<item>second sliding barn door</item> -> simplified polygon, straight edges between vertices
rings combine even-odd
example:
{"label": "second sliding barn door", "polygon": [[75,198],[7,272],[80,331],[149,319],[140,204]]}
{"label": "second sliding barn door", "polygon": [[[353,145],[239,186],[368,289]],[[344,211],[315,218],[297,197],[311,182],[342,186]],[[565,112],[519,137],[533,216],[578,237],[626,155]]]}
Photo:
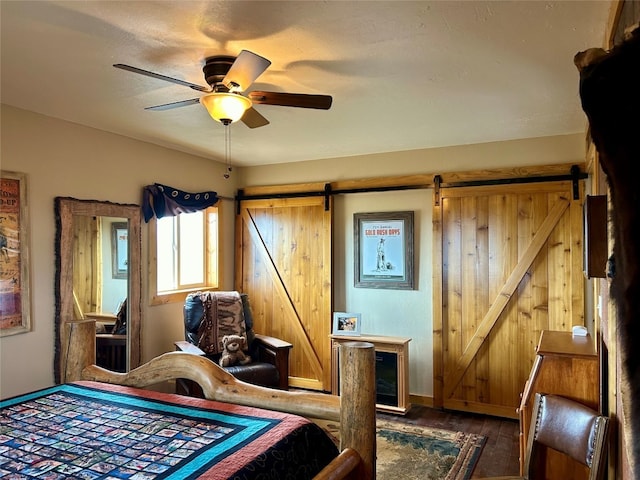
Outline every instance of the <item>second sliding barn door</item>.
{"label": "second sliding barn door", "polygon": [[434,299],[434,398],[437,406],[515,418],[520,397],[534,360],[536,346],[542,330],[570,330],[573,324],[584,325],[584,279],[582,268],[582,200],[574,200],[571,182],[520,184],[442,189],[439,206],[434,207],[435,278]]}
{"label": "second sliding barn door", "polygon": [[236,289],[248,293],[254,317],[255,332],[286,340],[294,345],[290,355],[290,386],[326,391],[331,390],[331,352],[330,337],[332,321],[331,288],[331,209],[325,210],[325,199],[321,197],[256,200],[243,200],[236,224]]}

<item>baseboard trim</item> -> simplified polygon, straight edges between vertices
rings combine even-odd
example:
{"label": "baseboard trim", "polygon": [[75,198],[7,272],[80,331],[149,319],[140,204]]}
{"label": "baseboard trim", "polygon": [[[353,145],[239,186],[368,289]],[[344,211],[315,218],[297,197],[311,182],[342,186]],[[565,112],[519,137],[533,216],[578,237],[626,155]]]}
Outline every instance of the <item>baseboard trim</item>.
{"label": "baseboard trim", "polygon": [[412,405],[419,405],[433,408],[434,406],[434,401],[433,397],[429,396],[418,395],[410,394],[410,401]]}

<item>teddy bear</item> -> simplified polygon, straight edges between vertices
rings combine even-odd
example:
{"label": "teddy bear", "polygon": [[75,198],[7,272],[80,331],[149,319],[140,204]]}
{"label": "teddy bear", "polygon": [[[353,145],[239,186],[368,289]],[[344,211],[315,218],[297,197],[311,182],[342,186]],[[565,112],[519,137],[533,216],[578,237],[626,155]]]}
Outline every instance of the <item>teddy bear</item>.
{"label": "teddy bear", "polygon": [[221,367],[228,367],[237,364],[244,365],[251,362],[251,357],[246,354],[242,349],[246,349],[246,338],[238,335],[226,335],[222,338],[223,348],[219,363]]}

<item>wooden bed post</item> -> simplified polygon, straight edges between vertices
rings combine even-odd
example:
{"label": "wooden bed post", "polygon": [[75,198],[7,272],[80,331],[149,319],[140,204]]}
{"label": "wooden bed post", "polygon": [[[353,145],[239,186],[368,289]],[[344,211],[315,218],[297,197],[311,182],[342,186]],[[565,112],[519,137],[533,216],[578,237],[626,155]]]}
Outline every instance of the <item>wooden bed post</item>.
{"label": "wooden bed post", "polygon": [[96,359],[96,331],[95,320],[83,320],[79,321],[67,322],[62,325],[66,331],[63,337],[67,339],[66,357],[62,362],[63,368],[61,378],[61,383],[66,383],[81,380],[82,376],[82,372],[84,368],[95,363]]}
{"label": "wooden bed post", "polygon": [[347,448],[353,448],[360,454],[362,461],[355,471],[355,478],[371,479],[375,480],[376,462],[376,415],[375,366],[375,357],[374,344],[354,341],[342,343],[340,347],[339,363],[340,377],[340,435],[341,441],[340,450]]}

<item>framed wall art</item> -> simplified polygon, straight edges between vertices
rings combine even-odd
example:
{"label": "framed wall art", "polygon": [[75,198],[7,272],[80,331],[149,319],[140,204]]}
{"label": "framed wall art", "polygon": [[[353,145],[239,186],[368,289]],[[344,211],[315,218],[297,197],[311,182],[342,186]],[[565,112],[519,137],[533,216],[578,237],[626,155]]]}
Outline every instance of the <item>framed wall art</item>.
{"label": "framed wall art", "polygon": [[128,279],[128,224],[125,222],[112,222],[111,227],[112,267],[112,278],[117,279]]}
{"label": "framed wall art", "polygon": [[0,171],[0,336],[5,336],[28,332],[31,328],[30,307],[29,255],[27,187],[26,174],[6,171]]}
{"label": "framed wall art", "polygon": [[414,211],[402,211],[400,212],[361,213],[354,213],[354,286],[362,288],[397,289],[414,289],[414,248],[413,237]]}
{"label": "framed wall art", "polygon": [[356,336],[360,335],[361,327],[361,314],[357,313],[338,312],[334,312],[333,317],[333,335],[352,335]]}

